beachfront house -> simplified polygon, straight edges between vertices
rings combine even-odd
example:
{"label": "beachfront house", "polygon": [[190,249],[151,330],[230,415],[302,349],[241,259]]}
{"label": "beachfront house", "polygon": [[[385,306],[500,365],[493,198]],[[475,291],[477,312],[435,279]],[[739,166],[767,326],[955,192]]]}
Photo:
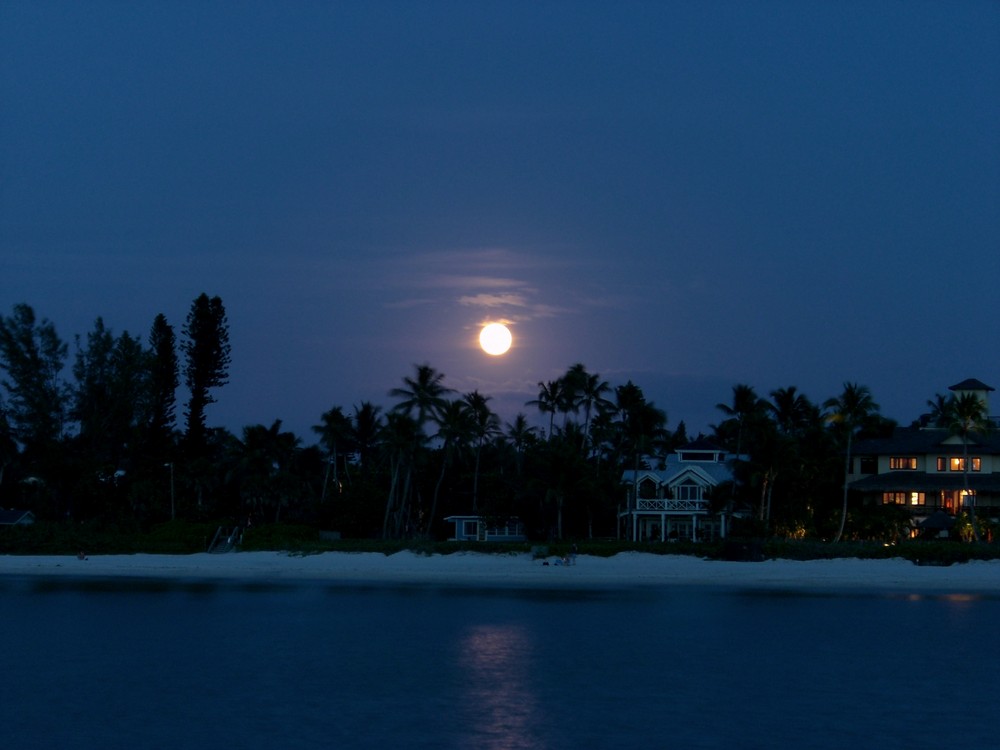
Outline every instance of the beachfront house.
{"label": "beachfront house", "polygon": [[444,521],[454,524],[454,531],[449,541],[517,542],[526,540],[525,530],[523,522],[516,518],[510,518],[499,522],[476,515],[457,515],[446,517]]}
{"label": "beachfront house", "polygon": [[[942,513],[952,517],[966,510],[974,503],[979,517],[1000,518],[1000,429],[1000,418],[989,417],[994,429],[985,434],[969,433],[967,446],[961,436],[946,428],[935,426],[926,415],[911,427],[895,429],[891,437],[858,441],[852,450],[848,489],[859,494],[865,504],[900,505],[910,510],[914,536],[920,527],[942,517]],[[971,392],[981,399],[989,413],[989,393],[995,389],[978,380],[969,379],[948,388],[957,396]]]}
{"label": "beachfront house", "polygon": [[35,516],[31,511],[23,510],[6,510],[0,509],[0,526],[28,526],[34,524],[35,520]]}
{"label": "beachfront house", "polygon": [[624,538],[635,541],[667,541],[676,540],[709,541],[727,536],[725,514],[712,512],[711,497],[716,488],[733,480],[733,464],[736,457],[708,440],[698,440],[680,447],[666,458],[661,468],[643,468],[625,471],[622,480],[626,488],[626,505],[618,514]]}

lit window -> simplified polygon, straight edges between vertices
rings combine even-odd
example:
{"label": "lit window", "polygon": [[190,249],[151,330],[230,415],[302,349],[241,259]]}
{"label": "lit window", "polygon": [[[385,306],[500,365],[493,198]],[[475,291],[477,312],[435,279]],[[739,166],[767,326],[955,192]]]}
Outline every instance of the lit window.
{"label": "lit window", "polygon": [[942,472],[947,471],[947,462],[945,457],[937,457],[937,471]]}
{"label": "lit window", "polygon": [[917,457],[890,457],[890,470],[915,470],[917,467]]}
{"label": "lit window", "polygon": [[[949,465],[951,471],[965,471],[965,459],[961,457],[954,457],[950,459]],[[972,471],[976,472],[981,471],[981,457],[972,457],[970,460],[970,466]]]}
{"label": "lit window", "polygon": [[883,504],[905,504],[907,501],[907,493],[903,492],[883,492]]}
{"label": "lit window", "polygon": [[910,492],[910,505],[915,506],[921,506],[925,505],[925,494],[921,492]]}

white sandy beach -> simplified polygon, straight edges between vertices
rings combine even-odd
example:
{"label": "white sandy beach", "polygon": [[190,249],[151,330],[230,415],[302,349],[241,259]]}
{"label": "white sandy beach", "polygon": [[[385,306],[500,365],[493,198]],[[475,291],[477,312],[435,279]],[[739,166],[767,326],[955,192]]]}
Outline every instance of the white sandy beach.
{"label": "white sandy beach", "polygon": [[302,556],[277,552],[242,552],[226,554],[158,555],[148,554],[93,556],[81,561],[74,556],[0,556],[0,575],[93,578],[115,577],[166,578],[188,581],[323,582],[328,583],[550,588],[590,588],[609,589],[639,586],[693,586],[805,591],[850,591],[895,592],[905,594],[977,594],[1000,593],[1000,561],[976,561],[944,567],[918,566],[904,559],[876,560],[845,559],[806,561],[771,560],[757,563],[713,561],[685,556],[624,553],[608,558],[580,555],[575,565],[560,565],[551,557],[546,565],[526,554],[510,555],[463,553],[431,556],[402,552],[387,556],[380,553],[325,553]]}

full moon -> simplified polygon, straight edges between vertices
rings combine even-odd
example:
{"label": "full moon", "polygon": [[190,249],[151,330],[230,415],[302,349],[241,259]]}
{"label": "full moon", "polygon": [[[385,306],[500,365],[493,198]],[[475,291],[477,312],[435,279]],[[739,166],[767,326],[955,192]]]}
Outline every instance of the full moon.
{"label": "full moon", "polygon": [[479,338],[480,345],[485,353],[495,356],[502,355],[508,351],[512,342],[512,336],[508,328],[504,325],[500,323],[490,323],[482,328]]}

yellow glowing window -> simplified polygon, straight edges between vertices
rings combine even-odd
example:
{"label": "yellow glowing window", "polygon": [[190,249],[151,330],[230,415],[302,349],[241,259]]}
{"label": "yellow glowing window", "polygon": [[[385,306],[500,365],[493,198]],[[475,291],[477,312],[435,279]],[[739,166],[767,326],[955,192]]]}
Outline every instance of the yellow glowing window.
{"label": "yellow glowing window", "polygon": [[890,457],[890,470],[915,470],[917,467],[917,457]]}
{"label": "yellow glowing window", "polygon": [[[965,459],[961,457],[954,457],[950,459],[949,466],[951,471],[965,471]],[[981,471],[981,457],[972,457],[970,460],[970,467],[973,472]]]}
{"label": "yellow glowing window", "polygon": [[925,505],[925,494],[921,492],[910,492],[910,505],[915,506],[920,506]]}

